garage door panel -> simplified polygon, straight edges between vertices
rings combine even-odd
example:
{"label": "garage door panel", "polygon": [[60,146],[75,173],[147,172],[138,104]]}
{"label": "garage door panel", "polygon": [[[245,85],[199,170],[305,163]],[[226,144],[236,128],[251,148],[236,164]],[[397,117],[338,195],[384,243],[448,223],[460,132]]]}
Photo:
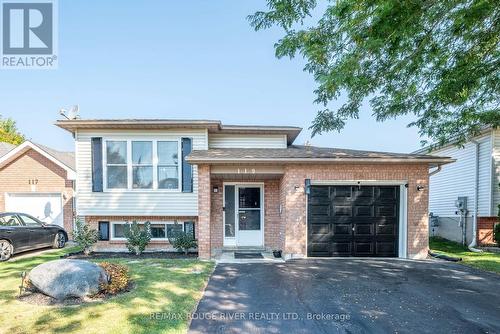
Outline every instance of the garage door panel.
{"label": "garage door panel", "polygon": [[335,256],[350,256],[352,252],[352,243],[348,241],[339,241],[331,243],[331,254]]}
{"label": "garage door panel", "polygon": [[354,237],[359,236],[373,236],[374,234],[375,229],[374,226],[376,224],[354,224]]}
{"label": "garage door panel", "polygon": [[376,243],[376,251],[379,256],[385,256],[389,257],[392,256],[396,256],[397,254],[396,249],[397,251],[396,244],[393,242],[386,242],[380,241]]}
{"label": "garage door panel", "polygon": [[374,255],[374,242],[358,241],[360,242],[354,242],[354,255],[357,256],[369,256]]}
{"label": "garage door panel", "polygon": [[25,213],[30,215],[48,224],[55,224],[63,226],[63,215],[61,194],[53,193],[8,193],[6,197],[5,211]]}
{"label": "garage door panel", "polygon": [[312,216],[329,216],[330,214],[330,206],[328,205],[310,205],[309,207],[309,211]]}
{"label": "garage door panel", "polygon": [[371,205],[357,205],[355,206],[354,207],[354,217],[373,217],[374,215],[374,207]]}
{"label": "garage door panel", "polygon": [[394,225],[395,224],[377,224],[376,227],[376,234],[379,236],[384,236],[382,235],[391,236],[395,236],[396,234],[396,229]]}
{"label": "garage door panel", "polygon": [[352,215],[352,206],[348,205],[335,205],[333,208],[333,216],[346,216],[351,217]]}
{"label": "garage door panel", "polygon": [[[399,200],[399,186],[311,186],[311,192],[317,196],[309,201],[308,234],[308,256],[397,256],[398,248]],[[324,204],[328,200],[328,211],[323,204],[320,211],[316,203]],[[321,194],[323,199],[316,198]],[[316,214],[321,211],[321,215]],[[330,212],[329,216],[326,212]]]}
{"label": "garage door panel", "polygon": [[350,224],[334,224],[333,227],[333,236],[343,237],[344,236],[350,237],[352,234],[352,225]]}

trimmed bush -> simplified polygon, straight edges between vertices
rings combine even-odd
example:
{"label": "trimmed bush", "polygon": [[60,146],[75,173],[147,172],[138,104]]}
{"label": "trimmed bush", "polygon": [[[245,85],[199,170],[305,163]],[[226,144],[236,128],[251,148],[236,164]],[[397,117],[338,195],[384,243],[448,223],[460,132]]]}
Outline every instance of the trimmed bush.
{"label": "trimmed bush", "polygon": [[98,264],[104,269],[109,280],[108,283],[101,284],[101,291],[107,294],[115,294],[122,291],[126,290],[130,282],[130,279],[128,269],[125,265],[107,262],[102,262]]}
{"label": "trimmed bush", "polygon": [[494,226],[493,232],[493,236],[494,240],[497,244],[498,247],[500,247],[500,223],[496,223]]}
{"label": "trimmed bush", "polygon": [[89,255],[92,251],[95,244],[98,240],[99,236],[99,232],[83,222],[78,218],[76,222],[76,227],[72,234],[74,240],[82,249],[85,255]]}
{"label": "trimmed bush", "polygon": [[127,240],[126,246],[131,253],[135,253],[137,255],[141,255],[150,241],[152,236],[151,233],[150,222],[145,222],[143,227],[141,228],[137,222],[134,221],[130,224],[126,224],[124,230],[124,234]]}
{"label": "trimmed bush", "polygon": [[169,237],[169,241],[173,247],[179,251],[180,252],[184,252],[187,256],[189,249],[196,248],[197,246],[197,241],[191,236],[193,235],[188,233],[181,231],[175,233],[174,237]]}

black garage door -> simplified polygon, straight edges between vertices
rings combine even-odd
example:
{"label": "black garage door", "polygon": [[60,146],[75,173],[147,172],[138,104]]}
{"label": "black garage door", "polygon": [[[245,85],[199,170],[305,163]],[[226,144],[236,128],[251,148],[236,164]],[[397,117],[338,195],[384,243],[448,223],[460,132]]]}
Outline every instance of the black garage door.
{"label": "black garage door", "polygon": [[308,202],[308,256],[365,256],[398,257],[399,195],[399,186],[311,186]]}

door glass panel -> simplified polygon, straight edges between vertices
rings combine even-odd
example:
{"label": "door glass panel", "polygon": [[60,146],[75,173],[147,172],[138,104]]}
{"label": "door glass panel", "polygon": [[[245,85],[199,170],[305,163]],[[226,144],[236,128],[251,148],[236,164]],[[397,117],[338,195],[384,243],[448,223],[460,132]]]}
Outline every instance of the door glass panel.
{"label": "door glass panel", "polygon": [[239,207],[240,209],[247,208],[260,208],[260,188],[245,188],[241,187],[243,188],[239,188]]}
{"label": "door glass panel", "polygon": [[225,211],[225,237],[235,237],[235,186],[225,186],[224,194],[225,200],[225,205],[224,203]]}
{"label": "door glass panel", "polygon": [[239,213],[239,230],[242,231],[256,230],[260,230],[261,221],[260,220],[261,216],[260,214],[260,210],[240,210]]}

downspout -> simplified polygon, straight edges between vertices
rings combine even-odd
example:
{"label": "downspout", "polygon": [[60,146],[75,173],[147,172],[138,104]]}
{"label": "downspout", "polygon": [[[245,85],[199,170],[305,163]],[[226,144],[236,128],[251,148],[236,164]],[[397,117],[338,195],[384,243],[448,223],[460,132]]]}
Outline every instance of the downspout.
{"label": "downspout", "polygon": [[474,210],[473,223],[472,240],[468,247],[472,252],[482,252],[482,250],[475,248],[477,245],[477,227],[478,205],[479,201],[478,197],[479,193],[479,155],[480,143],[475,140],[470,140],[475,146],[475,175],[474,198]]}

